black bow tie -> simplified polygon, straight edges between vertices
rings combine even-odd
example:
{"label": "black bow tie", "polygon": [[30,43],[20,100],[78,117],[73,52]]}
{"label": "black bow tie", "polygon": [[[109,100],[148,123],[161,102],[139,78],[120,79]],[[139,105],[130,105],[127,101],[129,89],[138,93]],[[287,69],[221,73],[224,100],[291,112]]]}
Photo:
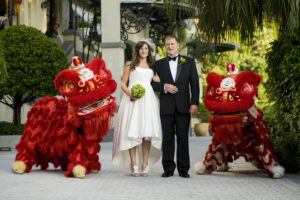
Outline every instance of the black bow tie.
{"label": "black bow tie", "polygon": [[168,56],[168,61],[172,61],[170,60],[176,61],[176,59],[178,56],[179,55],[176,56],[172,58],[173,57]]}

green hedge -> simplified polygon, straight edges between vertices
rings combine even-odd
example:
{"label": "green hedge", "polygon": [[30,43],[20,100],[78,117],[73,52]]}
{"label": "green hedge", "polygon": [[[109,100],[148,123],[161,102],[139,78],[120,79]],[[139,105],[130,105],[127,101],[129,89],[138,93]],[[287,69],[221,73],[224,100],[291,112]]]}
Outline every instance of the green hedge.
{"label": "green hedge", "polygon": [[268,66],[266,70],[269,76],[269,78],[266,84],[266,91],[271,102],[273,103],[272,108],[272,114],[268,125],[271,130],[274,143],[274,150],[280,164],[284,166],[288,172],[300,172],[300,33],[298,34],[281,34],[278,39],[273,42],[271,48],[267,54],[267,58]]}
{"label": "green hedge", "polygon": [[4,124],[0,124],[0,135],[22,135],[22,134],[24,131],[24,126],[23,124],[17,125],[15,125],[11,123],[6,123]]}
{"label": "green hedge", "polygon": [[300,136],[295,134],[287,134],[284,136],[275,136],[274,139],[274,143],[275,147],[274,150],[278,160],[281,165],[284,166],[287,172],[297,173],[299,171],[300,167]]}

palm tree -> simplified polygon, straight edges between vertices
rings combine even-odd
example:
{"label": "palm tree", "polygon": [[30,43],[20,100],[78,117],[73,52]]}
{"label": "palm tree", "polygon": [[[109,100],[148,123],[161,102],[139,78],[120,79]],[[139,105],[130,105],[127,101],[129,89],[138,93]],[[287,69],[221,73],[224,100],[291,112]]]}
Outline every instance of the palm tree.
{"label": "palm tree", "polygon": [[242,41],[248,41],[252,39],[256,30],[262,29],[264,22],[276,22],[280,31],[285,32],[291,32],[295,33],[300,31],[300,4],[299,0],[170,0],[166,2],[170,17],[175,17],[176,10],[175,7],[183,3],[189,4],[192,8],[196,8],[194,13],[196,18],[199,18],[199,22],[198,26],[201,32],[211,39],[219,41],[234,31],[238,31],[239,34]]}

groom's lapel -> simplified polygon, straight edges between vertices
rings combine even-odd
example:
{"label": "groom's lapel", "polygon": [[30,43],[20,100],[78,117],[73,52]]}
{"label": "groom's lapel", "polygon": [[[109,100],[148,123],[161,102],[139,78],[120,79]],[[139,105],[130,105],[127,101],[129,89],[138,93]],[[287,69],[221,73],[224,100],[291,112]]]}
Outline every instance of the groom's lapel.
{"label": "groom's lapel", "polygon": [[179,64],[180,56],[179,54],[178,59],[177,70],[176,74],[175,83],[177,81],[181,71],[182,66],[183,65]]}

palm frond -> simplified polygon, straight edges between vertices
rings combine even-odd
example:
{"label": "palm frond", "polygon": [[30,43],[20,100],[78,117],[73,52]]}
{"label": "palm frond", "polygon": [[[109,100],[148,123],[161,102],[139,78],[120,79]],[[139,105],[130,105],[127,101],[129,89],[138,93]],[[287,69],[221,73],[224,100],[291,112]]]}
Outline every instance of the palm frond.
{"label": "palm frond", "polygon": [[170,1],[165,1],[168,13],[171,18],[179,14],[178,11],[178,6],[184,3],[189,5],[193,8],[196,8],[196,16],[199,20],[199,24],[198,24],[200,31],[204,33],[207,37],[213,40],[219,41],[223,39],[234,31],[239,31],[241,40],[244,41],[250,41],[254,36],[254,32],[263,28],[263,22],[272,22],[273,20],[277,23],[280,30],[290,32],[300,32],[300,27],[299,23],[300,15],[300,0],[265,0],[267,1],[259,0],[168,0]]}

